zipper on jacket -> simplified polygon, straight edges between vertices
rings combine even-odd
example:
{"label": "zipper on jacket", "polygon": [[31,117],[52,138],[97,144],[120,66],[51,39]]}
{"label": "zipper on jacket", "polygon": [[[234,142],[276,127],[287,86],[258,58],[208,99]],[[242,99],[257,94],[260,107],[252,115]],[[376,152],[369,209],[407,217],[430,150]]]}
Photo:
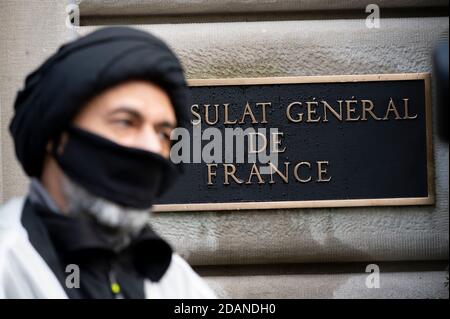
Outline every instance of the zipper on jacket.
{"label": "zipper on jacket", "polygon": [[110,290],[113,295],[115,299],[125,299],[123,293],[122,295],[121,287],[117,280],[115,273],[112,267],[111,268],[108,274],[109,282],[109,286]]}

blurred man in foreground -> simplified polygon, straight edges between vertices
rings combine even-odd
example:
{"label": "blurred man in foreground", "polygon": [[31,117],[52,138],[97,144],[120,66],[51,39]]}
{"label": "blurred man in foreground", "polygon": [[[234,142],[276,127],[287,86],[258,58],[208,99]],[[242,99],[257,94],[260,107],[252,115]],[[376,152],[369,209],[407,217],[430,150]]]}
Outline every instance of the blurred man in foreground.
{"label": "blurred man in foreground", "polygon": [[0,298],[215,298],[214,294],[203,281],[171,247],[151,229],[149,222],[151,208],[156,198],[169,189],[180,170],[169,159],[172,129],[187,124],[186,101],[186,84],[181,66],[172,51],[160,40],[145,32],[123,27],[102,29],[63,46],[39,68],[27,77],[24,89],[18,93],[15,104],[15,113],[10,126],[18,159],[31,180],[29,192],[26,198],[13,199],[0,208]]}

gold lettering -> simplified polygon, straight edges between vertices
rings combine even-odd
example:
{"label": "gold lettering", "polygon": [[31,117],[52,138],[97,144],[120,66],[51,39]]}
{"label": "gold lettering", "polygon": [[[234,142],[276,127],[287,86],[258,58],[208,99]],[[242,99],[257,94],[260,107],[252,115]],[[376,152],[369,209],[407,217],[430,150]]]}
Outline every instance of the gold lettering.
{"label": "gold lettering", "polygon": [[299,118],[294,119],[291,115],[291,108],[295,105],[302,106],[302,103],[300,102],[293,102],[287,107],[286,111],[286,115],[289,120],[290,121],[296,123],[301,122],[303,119],[303,113],[297,113],[298,117]]}
{"label": "gold lettering", "polygon": [[285,162],[285,169],[284,176],[273,163],[269,162],[269,163],[271,170],[271,178],[269,184],[271,184],[275,183],[274,179],[273,178],[273,173],[275,170],[275,173],[281,177],[283,179],[284,183],[288,183],[288,168],[290,163],[289,162]]}
{"label": "gold lettering", "polygon": [[217,104],[214,105],[215,109],[215,119],[214,121],[210,121],[209,116],[209,104],[205,104],[205,122],[209,125],[214,125],[218,123],[218,109],[219,105]]}
{"label": "gold lettering", "polygon": [[409,99],[407,98],[405,98],[403,99],[404,103],[404,115],[403,119],[416,119],[418,115],[416,114],[413,116],[409,116]]}
{"label": "gold lettering", "polygon": [[356,111],[355,107],[352,107],[351,104],[357,104],[357,100],[346,100],[346,104],[347,116],[346,120],[349,121],[355,121],[359,120],[360,116],[356,117],[352,117],[352,113],[353,115]]}
{"label": "gold lettering", "polygon": [[271,106],[271,102],[268,102],[264,103],[256,103],[256,106],[261,106],[262,108],[262,121],[259,123],[267,123],[266,110],[266,106]]}
{"label": "gold lettering", "polygon": [[[361,120],[364,121],[368,120],[367,119],[367,114],[365,113],[369,113],[375,120],[382,120],[382,119],[376,116],[373,112],[374,105],[372,101],[370,100],[361,100],[362,104],[362,116]],[[367,106],[368,104],[368,108]]]}
{"label": "gold lettering", "polygon": [[[312,115],[316,115],[316,107],[318,106],[318,102],[308,102],[310,101],[306,102],[307,106],[307,122],[319,122],[320,120],[320,116],[317,118],[312,119]],[[314,108],[311,107],[314,106]]]}
{"label": "gold lettering", "polygon": [[327,109],[340,121],[342,121],[342,101],[340,101],[339,106],[339,113],[334,110],[326,101],[320,101],[322,102],[324,107],[324,111],[323,122],[328,122],[327,115]]}
{"label": "gold lettering", "polygon": [[[240,180],[234,175],[236,171],[236,169],[235,165],[231,164],[223,164],[224,168],[224,185],[230,185],[228,177],[231,176],[232,179],[238,184],[242,184],[243,182],[244,181]],[[231,168],[231,171],[228,169]]]}
{"label": "gold lettering", "polygon": [[297,164],[296,164],[294,168],[294,176],[298,181],[302,183],[306,183],[311,181],[311,177],[310,175],[308,179],[303,179],[298,175],[298,171],[300,167],[300,166],[304,165],[308,167],[309,169],[311,168],[311,164],[308,162],[301,162]]}
{"label": "gold lettering", "polygon": [[285,151],[286,150],[286,146],[281,150],[280,151],[279,146],[281,146],[281,137],[285,134],[282,132],[274,132],[272,133],[271,146],[271,152],[276,153],[281,153]]}
{"label": "gold lettering", "polygon": [[245,122],[245,119],[248,114],[251,117],[252,123],[253,124],[254,124],[258,123],[252,111],[249,103],[247,102],[246,106],[245,107],[244,112],[241,119],[239,123],[241,124]]}
{"label": "gold lettering", "polygon": [[317,167],[318,177],[317,182],[329,182],[331,179],[331,177],[327,178],[325,177],[327,173],[327,168],[322,168],[323,163],[324,164],[328,167],[329,163],[328,161],[317,161]]}
{"label": "gold lettering", "polygon": [[265,183],[260,174],[258,167],[257,168],[256,164],[253,164],[251,170],[248,180],[246,183],[247,184],[252,184],[251,180],[254,175],[256,175],[258,179],[258,184],[263,184]]}
{"label": "gold lettering", "polygon": [[[249,152],[250,154],[259,153],[265,150],[267,146],[267,139],[265,135],[259,132],[249,132],[248,134]],[[258,136],[258,135],[262,137],[264,145],[258,150],[255,150],[255,144],[260,144],[256,142],[256,136]],[[254,144],[254,139],[251,137],[255,137],[255,142]]]}
{"label": "gold lettering", "polygon": [[390,98],[390,101],[384,118],[382,119],[384,120],[388,120],[389,114],[392,112],[394,112],[396,121],[397,120],[400,120],[401,118],[395,106],[394,102],[392,98]]}
{"label": "gold lettering", "polygon": [[227,103],[228,104],[224,104],[224,124],[235,124],[237,123],[237,119],[233,121],[230,121],[229,118],[229,109],[228,111],[229,104]]}
{"label": "gold lettering", "polygon": [[214,171],[212,171],[212,167],[218,168],[216,167],[219,165],[215,164],[207,164],[208,172],[208,185],[212,185],[213,184],[212,180],[212,176],[216,176],[216,172]]}
{"label": "gold lettering", "polygon": [[195,108],[199,109],[199,105],[197,104],[195,104],[191,106],[191,112],[197,119],[197,121],[193,120],[192,121],[191,123],[194,125],[199,125],[201,122],[201,117],[199,113],[195,111],[194,112],[194,107]]}

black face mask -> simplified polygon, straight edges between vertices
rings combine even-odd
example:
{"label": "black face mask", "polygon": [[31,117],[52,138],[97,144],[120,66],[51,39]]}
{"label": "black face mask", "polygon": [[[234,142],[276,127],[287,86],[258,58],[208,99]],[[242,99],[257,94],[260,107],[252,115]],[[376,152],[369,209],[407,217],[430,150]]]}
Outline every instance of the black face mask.
{"label": "black face mask", "polygon": [[158,197],[162,195],[172,184],[178,174],[178,168],[170,161],[158,154],[135,148],[125,147],[105,138],[72,126],[65,130],[68,134],[68,142],[64,145],[62,154],[58,154],[59,139],[54,141],[53,154],[59,165],[67,176],[93,194],[123,206],[141,209],[150,208]]}

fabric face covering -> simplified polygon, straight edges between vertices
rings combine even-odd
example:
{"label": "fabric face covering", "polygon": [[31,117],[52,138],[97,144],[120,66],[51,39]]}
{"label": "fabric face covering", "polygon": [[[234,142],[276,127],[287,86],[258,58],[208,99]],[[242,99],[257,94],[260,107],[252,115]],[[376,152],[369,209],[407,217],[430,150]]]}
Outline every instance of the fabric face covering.
{"label": "fabric face covering", "polygon": [[178,175],[178,169],[171,161],[156,153],[136,148],[122,146],[108,139],[74,126],[69,126],[67,130],[68,138],[63,146],[58,139],[54,139],[53,155],[64,173],[73,181],[93,194],[125,207],[140,209],[150,208],[158,197],[162,195],[172,184]]}

